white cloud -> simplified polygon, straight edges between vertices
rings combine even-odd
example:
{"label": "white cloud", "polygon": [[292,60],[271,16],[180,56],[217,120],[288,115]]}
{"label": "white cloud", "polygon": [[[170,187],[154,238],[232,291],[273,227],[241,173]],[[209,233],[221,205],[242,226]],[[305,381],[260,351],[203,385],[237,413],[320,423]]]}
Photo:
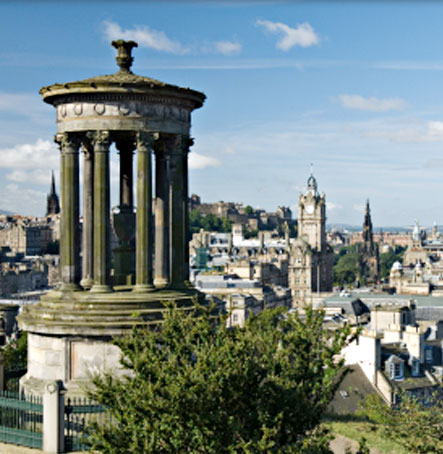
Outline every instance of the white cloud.
{"label": "white cloud", "polygon": [[443,141],[443,121],[428,121],[427,123],[413,127],[406,127],[399,129],[388,129],[382,128],[375,130],[370,130],[364,134],[365,137],[374,138],[384,138],[395,142],[404,143],[414,143],[437,142]]}
{"label": "white cloud", "polygon": [[35,184],[40,184],[45,185],[49,187],[50,179],[50,171],[47,169],[39,169],[31,170],[27,171],[22,169],[17,169],[6,175],[6,178],[11,181],[18,183],[27,183],[31,182]]}
{"label": "white cloud", "polygon": [[301,24],[297,24],[297,28],[292,28],[285,24],[280,22],[273,22],[266,20],[257,20],[255,25],[263,26],[268,31],[272,33],[282,35],[282,36],[277,42],[276,47],[284,51],[289,51],[293,46],[309,47],[319,43],[320,39],[310,24],[306,22]]}
{"label": "white cloud", "polygon": [[326,207],[328,211],[332,211],[337,210],[342,208],[342,206],[340,204],[332,202],[328,202],[327,200],[326,205]]}
{"label": "white cloud", "polygon": [[195,152],[191,152],[189,156],[189,168],[192,169],[201,169],[209,167],[217,167],[221,165],[220,161],[219,161],[215,158],[208,156],[203,155]]}
{"label": "white cloud", "polygon": [[223,150],[223,152],[227,154],[231,154],[231,155],[236,153],[234,148],[231,146],[226,146]]}
{"label": "white cloud", "polygon": [[405,109],[407,105],[405,101],[399,98],[379,99],[375,97],[368,97],[366,98],[359,95],[343,94],[338,97],[343,107],[350,109],[354,109],[367,111],[378,112],[384,112],[394,110],[401,110]]}
{"label": "white cloud", "polygon": [[363,204],[354,204],[353,207],[354,210],[360,213],[364,213],[365,211],[365,205]]}
{"label": "white cloud", "polygon": [[123,30],[118,23],[107,21],[104,24],[104,33],[107,39],[112,40],[123,39],[136,41],[140,46],[150,48],[162,52],[166,52],[174,54],[185,54],[189,52],[189,49],[185,47],[179,42],[168,38],[164,32],[152,29],[147,26],[136,25],[133,29],[129,29]]}
{"label": "white cloud", "polygon": [[[7,149],[0,149],[0,168],[11,169],[15,171],[21,169],[31,170],[33,171],[40,170],[57,169],[59,166],[59,152],[55,144],[46,140],[39,139],[33,144],[28,144],[16,145],[15,147]],[[17,173],[15,178],[20,178]]]}
{"label": "white cloud", "polygon": [[241,44],[237,42],[225,41],[219,41],[214,43],[214,48],[217,53],[220,53],[224,55],[229,55],[238,54],[241,52],[242,48]]}
{"label": "white cloud", "polygon": [[37,216],[42,216],[44,213],[46,194],[43,192],[32,189],[26,188],[21,185],[10,183],[0,189],[1,208],[14,213]]}

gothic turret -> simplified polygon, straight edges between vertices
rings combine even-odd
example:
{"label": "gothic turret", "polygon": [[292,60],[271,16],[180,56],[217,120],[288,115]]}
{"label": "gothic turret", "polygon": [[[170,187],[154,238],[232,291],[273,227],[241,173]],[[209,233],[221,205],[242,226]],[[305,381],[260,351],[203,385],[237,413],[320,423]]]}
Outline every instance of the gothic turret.
{"label": "gothic turret", "polygon": [[358,249],[359,255],[359,280],[366,284],[374,284],[378,282],[379,278],[380,265],[379,264],[379,253],[378,244],[374,243],[373,232],[373,227],[371,217],[369,199],[367,199],[363,226],[363,231],[362,235],[363,243]]}
{"label": "gothic turret", "polygon": [[369,253],[373,252],[374,250],[373,233],[372,228],[372,224],[370,210],[369,199],[367,199],[366,204],[365,214],[363,226],[363,234],[364,250]]}
{"label": "gothic turret", "polygon": [[54,173],[52,170],[51,179],[51,183],[50,192],[47,197],[47,203],[46,216],[57,214],[60,212],[60,208],[58,195],[57,195],[55,187],[55,182]]}

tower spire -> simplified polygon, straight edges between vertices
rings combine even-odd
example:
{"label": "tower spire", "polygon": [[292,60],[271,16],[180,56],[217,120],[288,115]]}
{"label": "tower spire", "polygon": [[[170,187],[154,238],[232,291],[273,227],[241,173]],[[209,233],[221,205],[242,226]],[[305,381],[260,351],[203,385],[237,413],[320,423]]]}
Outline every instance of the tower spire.
{"label": "tower spire", "polygon": [[51,183],[50,194],[51,196],[56,195],[55,185],[55,181],[54,172],[52,169],[51,174]]}
{"label": "tower spire", "polygon": [[58,214],[60,211],[59,199],[57,193],[56,194],[55,180],[54,173],[52,169],[51,174],[51,178],[50,191],[47,197],[47,203],[46,216],[51,215]]}

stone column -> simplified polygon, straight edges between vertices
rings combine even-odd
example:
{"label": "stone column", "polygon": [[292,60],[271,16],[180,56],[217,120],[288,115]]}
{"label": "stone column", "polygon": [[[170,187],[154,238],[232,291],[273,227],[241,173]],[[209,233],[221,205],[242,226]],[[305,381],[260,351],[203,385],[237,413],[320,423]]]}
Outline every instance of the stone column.
{"label": "stone column", "polygon": [[157,286],[164,286],[168,284],[169,280],[169,158],[166,153],[165,147],[160,136],[159,145],[156,149],[156,173],[155,177],[156,189],[155,218],[155,273],[154,284]]}
{"label": "stone column", "polygon": [[93,207],[94,199],[93,195],[94,187],[94,157],[92,144],[86,141],[83,145],[84,166],[83,167],[83,218],[82,241],[82,279],[80,283],[84,289],[90,289],[93,284]]}
{"label": "stone column", "polygon": [[184,279],[188,286],[190,285],[189,281],[190,277],[189,262],[189,242],[190,238],[189,225],[189,187],[188,164],[188,160],[189,148],[194,144],[193,139],[189,137],[185,137],[183,140],[183,175],[184,183],[183,196],[184,224],[183,226],[184,230],[184,242],[185,240],[184,249],[185,253],[184,272]]}
{"label": "stone column", "polygon": [[94,233],[93,237],[94,247],[94,284],[90,291],[97,292],[107,292],[112,291],[110,279],[110,263],[111,259],[110,242],[110,180],[109,151],[110,143],[109,132],[105,131],[98,131],[93,135],[94,159],[94,223],[93,228]]}
{"label": "stone column", "polygon": [[79,156],[78,152],[79,144],[78,137],[72,134],[66,133],[56,135],[55,140],[60,145],[61,155],[61,221],[60,244],[60,270],[61,290],[70,291],[79,290],[80,272],[80,240],[79,217]]}
{"label": "stone column", "polygon": [[153,287],[152,264],[152,188],[151,161],[151,154],[154,139],[153,135],[145,132],[137,132],[137,202],[136,225],[136,284],[134,290],[140,292],[150,291]]}
{"label": "stone column", "polygon": [[185,178],[184,154],[187,153],[187,145],[188,137],[177,135],[171,139],[169,152],[170,158],[170,168],[171,172],[170,183],[170,282],[170,287],[180,289],[186,287],[185,282],[186,271],[185,270],[185,259],[186,255],[185,250],[185,215],[184,204]]}

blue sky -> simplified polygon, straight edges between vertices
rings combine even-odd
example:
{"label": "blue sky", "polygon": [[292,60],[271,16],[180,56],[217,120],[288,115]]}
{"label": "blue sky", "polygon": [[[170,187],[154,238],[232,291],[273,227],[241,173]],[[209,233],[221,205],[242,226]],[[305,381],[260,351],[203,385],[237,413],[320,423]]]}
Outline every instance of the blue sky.
{"label": "blue sky", "polygon": [[[443,2],[333,2],[103,2],[0,2],[0,34],[3,44],[0,50],[0,208],[25,214],[43,215],[51,168],[58,170],[58,153],[51,140],[56,130],[54,110],[41,101],[38,91],[41,86],[115,72],[115,51],[108,42],[119,37],[135,39],[140,45],[134,52],[134,72],[202,91],[209,97],[202,109],[194,112],[192,134],[196,141],[191,156],[190,189],[207,201],[238,201],[273,211],[279,205],[295,206],[308,178],[311,161],[321,191],[326,192],[328,223],[362,224],[365,199],[370,198],[375,226],[411,225],[416,217],[423,225],[443,224],[443,28]],[[117,203],[116,158],[113,154],[113,203]]]}

